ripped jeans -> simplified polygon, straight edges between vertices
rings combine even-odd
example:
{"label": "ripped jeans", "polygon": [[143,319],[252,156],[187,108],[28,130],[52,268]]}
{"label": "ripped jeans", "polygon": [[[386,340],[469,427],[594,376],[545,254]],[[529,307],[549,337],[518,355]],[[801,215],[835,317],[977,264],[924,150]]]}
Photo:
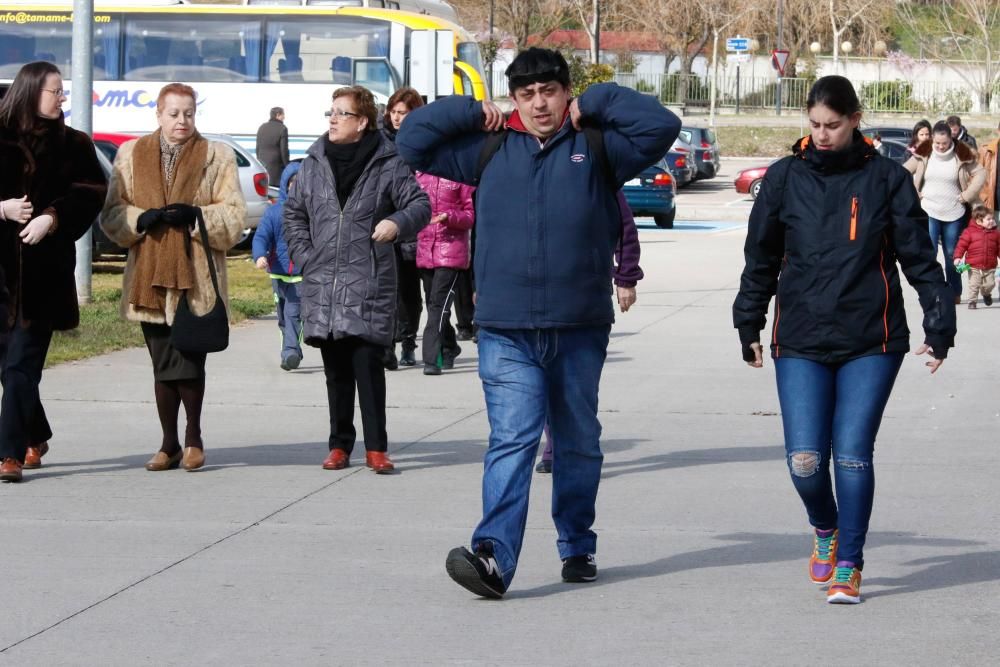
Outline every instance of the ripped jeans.
{"label": "ripped jeans", "polygon": [[[793,483],[806,508],[811,525],[822,530],[839,529],[838,561],[851,561],[859,568],[863,568],[863,550],[873,505],[874,485],[873,454],[875,440],[888,399],[903,358],[903,352],[867,356],[836,364],[827,364],[799,358],[779,358],[775,360],[777,385],[782,414],[787,460]],[[834,464],[835,498],[830,472],[831,458]]]}

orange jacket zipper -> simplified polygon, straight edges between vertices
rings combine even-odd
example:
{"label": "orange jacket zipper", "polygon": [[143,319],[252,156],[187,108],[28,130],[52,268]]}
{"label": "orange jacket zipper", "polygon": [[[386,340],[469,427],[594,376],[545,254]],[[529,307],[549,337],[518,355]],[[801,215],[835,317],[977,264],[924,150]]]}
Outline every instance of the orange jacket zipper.
{"label": "orange jacket zipper", "polygon": [[850,229],[849,240],[852,241],[856,240],[859,203],[858,197],[854,196],[852,199],[851,210]]}

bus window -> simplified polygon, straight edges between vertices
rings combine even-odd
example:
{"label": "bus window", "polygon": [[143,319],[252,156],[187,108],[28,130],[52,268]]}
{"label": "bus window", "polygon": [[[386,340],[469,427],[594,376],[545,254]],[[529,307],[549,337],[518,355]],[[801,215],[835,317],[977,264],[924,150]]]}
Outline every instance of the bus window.
{"label": "bus window", "polygon": [[266,54],[267,68],[266,77],[268,81],[286,82],[351,83],[351,59],[363,57],[389,57],[389,23],[339,17],[336,22],[317,20],[293,20],[269,21],[267,27]]}
{"label": "bus window", "polygon": [[125,80],[230,82],[259,81],[260,25],[259,21],[201,20],[197,21],[150,18],[128,20],[126,25],[125,44]]}
{"label": "bus window", "polygon": [[457,59],[466,63],[473,67],[476,71],[481,72],[483,71],[479,46],[477,42],[460,42],[457,46]]}
{"label": "bus window", "polygon": [[374,92],[390,97],[397,87],[393,79],[388,61],[384,60],[358,61],[354,68],[355,84],[363,86]]}
{"label": "bus window", "polygon": [[[72,51],[72,26],[66,14],[66,21],[56,21],[64,15],[24,13],[27,20],[23,23],[0,23],[0,78],[13,79],[22,66],[30,62],[42,60],[50,62],[59,67],[64,78],[69,79],[72,75],[71,61]],[[93,76],[95,80],[117,79],[119,75],[118,68],[118,57],[120,38],[119,21],[102,16],[95,18],[93,42],[94,57]],[[37,23],[29,20],[37,18]]]}

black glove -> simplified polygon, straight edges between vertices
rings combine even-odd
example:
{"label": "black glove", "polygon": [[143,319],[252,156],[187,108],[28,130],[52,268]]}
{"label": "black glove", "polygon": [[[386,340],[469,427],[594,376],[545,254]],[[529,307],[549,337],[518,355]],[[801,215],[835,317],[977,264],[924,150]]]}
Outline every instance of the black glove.
{"label": "black glove", "polygon": [[193,229],[197,220],[197,213],[201,210],[197,207],[180,203],[174,203],[164,207],[164,221],[171,226],[180,227],[187,227]]}
{"label": "black glove", "polygon": [[164,210],[160,209],[148,209],[138,216],[136,226],[137,232],[141,233],[149,231],[153,227],[163,221]]}

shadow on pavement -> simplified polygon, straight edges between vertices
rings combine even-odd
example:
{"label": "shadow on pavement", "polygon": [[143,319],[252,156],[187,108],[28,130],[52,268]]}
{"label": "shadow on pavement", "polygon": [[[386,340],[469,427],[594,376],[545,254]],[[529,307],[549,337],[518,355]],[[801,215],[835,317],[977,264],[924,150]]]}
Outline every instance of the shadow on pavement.
{"label": "shadow on pavement", "polygon": [[[753,564],[763,564],[797,560],[802,560],[802,580],[806,582],[806,564],[811,546],[811,539],[807,532],[799,534],[738,533],[719,536],[715,539],[736,543],[727,545],[672,555],[647,563],[615,566],[599,570],[599,579],[586,587],[603,586],[629,580],[662,577],[687,571],[718,567],[742,567]],[[997,552],[978,553],[923,559],[912,563],[928,562],[936,564],[931,568],[899,579],[873,579],[864,583],[871,585],[903,582],[900,590],[876,592],[863,591],[867,599],[899,592],[914,592],[928,588],[943,588],[971,583],[1000,579],[1000,567],[996,563]],[[926,537],[908,533],[869,533],[869,547],[901,546],[936,547],[952,547],[975,546],[983,543],[966,540]],[[510,599],[542,597],[576,591],[582,585],[559,582],[525,590],[514,589],[505,596]],[[995,562],[990,567],[983,567],[991,557]],[[955,571],[943,571],[952,567]],[[968,571],[959,571],[962,566]]]}
{"label": "shadow on pavement", "polygon": [[[653,472],[668,469],[717,464],[734,463],[747,463],[767,461],[780,461],[784,459],[784,448],[780,445],[770,445],[766,446],[745,446],[675,451],[634,459],[618,461],[604,461],[602,479],[607,479],[622,475]],[[610,451],[606,446],[605,451]]]}
{"label": "shadow on pavement", "polygon": [[914,560],[904,563],[905,566],[929,566],[905,576],[893,578],[883,577],[872,578],[864,581],[865,586],[877,586],[886,588],[873,591],[864,590],[864,594],[868,599],[910,593],[916,593],[956,586],[990,582],[1000,580],[1000,551],[951,554]]}

